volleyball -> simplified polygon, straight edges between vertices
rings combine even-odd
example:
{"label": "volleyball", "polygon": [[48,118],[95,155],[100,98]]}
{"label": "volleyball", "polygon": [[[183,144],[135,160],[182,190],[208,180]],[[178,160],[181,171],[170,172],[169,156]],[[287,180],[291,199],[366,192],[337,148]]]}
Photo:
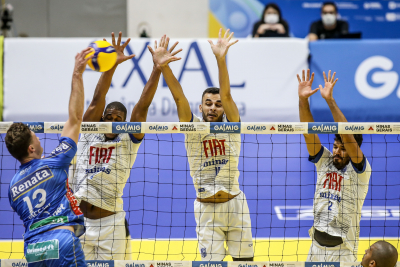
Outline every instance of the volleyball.
{"label": "volleyball", "polygon": [[86,57],[88,57],[92,55],[95,55],[88,62],[89,67],[94,71],[103,72],[110,70],[115,64],[117,60],[117,53],[113,46],[108,42],[106,41],[101,40],[97,41],[94,41],[88,46],[92,48],[92,52],[87,55]]}

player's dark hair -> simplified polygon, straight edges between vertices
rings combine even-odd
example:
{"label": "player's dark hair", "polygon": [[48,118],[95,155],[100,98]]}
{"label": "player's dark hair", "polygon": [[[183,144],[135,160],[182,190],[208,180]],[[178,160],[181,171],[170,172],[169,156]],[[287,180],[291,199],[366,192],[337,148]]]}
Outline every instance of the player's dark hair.
{"label": "player's dark hair", "polygon": [[220,89],[216,87],[212,87],[205,89],[202,95],[202,99],[201,103],[203,100],[203,98],[205,94],[209,93],[214,94],[218,94],[220,93]]}
{"label": "player's dark hair", "polygon": [[335,12],[338,13],[338,9],[336,3],[332,1],[327,1],[323,3],[321,7],[321,13],[322,13],[323,8],[328,5],[332,5],[335,9]]}
{"label": "player's dark hair", "polygon": [[13,123],[8,130],[6,134],[5,140],[6,146],[10,154],[15,158],[20,161],[29,156],[28,148],[31,143],[32,136],[31,132],[28,126],[22,123]]}
{"label": "player's dark hair", "polygon": [[[359,147],[361,147],[363,141],[363,137],[362,134],[355,134],[353,135]],[[335,139],[333,140],[343,143],[343,142],[340,135],[339,134],[335,134]]]}
{"label": "player's dark hair", "polygon": [[372,256],[371,259],[376,261],[376,265],[378,267],[394,267],[396,264],[398,257],[398,253],[395,247],[391,244],[385,241],[379,241],[373,244],[374,248],[372,252]]}
{"label": "player's dark hair", "polygon": [[282,23],[282,14],[280,9],[278,5],[274,3],[270,3],[266,5],[263,12],[261,18],[261,22],[262,20],[265,24],[264,17],[266,12],[269,7],[270,9],[270,7],[274,9],[278,12],[279,20],[278,24],[279,23]]}
{"label": "player's dark hair", "polygon": [[126,108],[121,102],[115,101],[116,102],[112,102],[107,105],[104,111],[104,113],[105,113],[107,109],[114,109],[122,112],[126,115],[125,116],[124,120],[126,120],[127,113],[127,109]]}

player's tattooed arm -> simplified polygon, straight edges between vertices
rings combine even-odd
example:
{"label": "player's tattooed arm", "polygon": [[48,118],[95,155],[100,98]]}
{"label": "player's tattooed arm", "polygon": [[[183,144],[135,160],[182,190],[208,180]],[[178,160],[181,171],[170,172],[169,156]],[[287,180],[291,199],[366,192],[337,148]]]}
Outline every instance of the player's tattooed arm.
{"label": "player's tattooed arm", "polygon": [[168,51],[168,46],[169,38],[165,38],[160,41],[160,45],[158,48],[156,43],[154,51],[149,45],[149,50],[152,54],[154,63],[156,66],[160,68],[177,106],[178,115],[180,122],[189,122],[191,119],[191,112],[189,103],[187,99],[184,94],[183,90],[180,84],[174,75],[168,64],[171,62],[176,61],[182,59],[174,56],[183,50],[181,49],[174,52],[175,47],[177,46],[178,42],[176,42]]}
{"label": "player's tattooed arm", "polygon": [[[299,113],[301,122],[314,122],[314,120],[310,109],[309,102],[309,97],[316,93],[319,89],[312,90],[312,85],[314,77],[314,73],[313,72],[310,78],[310,71],[308,68],[306,76],[304,69],[302,72],[302,79],[298,74],[297,77],[299,83],[298,87],[299,103]],[[310,156],[315,156],[321,149],[321,143],[319,138],[317,134],[303,134],[307,145],[308,152]]]}
{"label": "player's tattooed arm", "polygon": [[69,137],[77,143],[78,143],[79,135],[84,107],[84,91],[83,80],[82,75],[86,67],[87,61],[94,56],[90,56],[85,59],[85,56],[90,53],[90,48],[86,48],[81,52],[76,55],[75,60],[75,64],[72,79],[71,92],[68,109],[69,113],[69,117],[63,129],[61,136]]}
{"label": "player's tattooed arm", "polygon": [[225,33],[223,37],[221,37],[222,29],[220,29],[219,34],[219,39],[215,45],[210,39],[208,41],[215,56],[217,61],[219,72],[219,77],[220,91],[221,101],[226,115],[229,121],[234,122],[240,122],[240,117],[238,109],[233,99],[231,94],[229,76],[228,72],[225,58],[228,51],[231,46],[238,42],[238,40],[230,42],[231,38],[232,38],[234,33],[229,34],[229,28]]}
{"label": "player's tattooed arm", "polygon": [[[320,84],[319,88],[321,95],[326,101],[334,118],[335,122],[347,122],[346,118],[338,106],[333,96],[333,89],[335,85],[338,80],[338,78],[335,79],[336,72],[335,71],[331,77],[331,70],[329,70],[327,77],[324,71],[323,74],[325,83],[323,88]],[[360,163],[363,159],[364,156],[362,152],[355,139],[353,134],[342,134],[341,137],[344,144],[346,150],[351,158],[352,162],[356,163]]]}
{"label": "player's tattooed arm", "polygon": [[[102,74],[97,84],[93,98],[90,104],[83,117],[83,121],[98,122],[101,118],[103,114],[106,103],[106,96],[111,85],[113,75],[118,65],[123,62],[133,58],[135,56],[134,54],[127,56],[124,54],[124,50],[130,41],[129,37],[125,43],[121,44],[122,32],[120,32],[116,43],[114,33],[112,33],[112,44],[115,49],[117,53],[117,61],[113,68],[103,73]],[[105,41],[107,39],[102,39]]]}

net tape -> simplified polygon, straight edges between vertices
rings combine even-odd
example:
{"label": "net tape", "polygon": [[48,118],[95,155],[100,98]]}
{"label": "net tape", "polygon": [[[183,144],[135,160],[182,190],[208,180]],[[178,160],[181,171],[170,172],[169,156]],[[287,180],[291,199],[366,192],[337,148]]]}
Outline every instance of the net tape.
{"label": "net tape", "polygon": [[[215,261],[150,261],[116,260],[86,260],[87,267],[268,267],[338,267],[361,267],[360,263],[330,262],[292,262],[270,261],[239,262]],[[23,267],[27,266],[27,262],[23,260],[1,259],[1,266],[10,267]],[[399,266],[400,262],[396,265]]]}
{"label": "net tape", "polygon": [[[382,123],[370,122],[372,123],[314,122],[310,123],[304,122],[267,122],[263,123],[257,122],[193,122],[186,123],[174,122],[84,122],[81,126],[81,133],[151,133],[155,134],[188,133],[225,133],[248,134],[400,134],[400,123]],[[66,122],[24,122],[34,133],[61,133]],[[0,133],[5,133],[14,122],[0,122]]]}

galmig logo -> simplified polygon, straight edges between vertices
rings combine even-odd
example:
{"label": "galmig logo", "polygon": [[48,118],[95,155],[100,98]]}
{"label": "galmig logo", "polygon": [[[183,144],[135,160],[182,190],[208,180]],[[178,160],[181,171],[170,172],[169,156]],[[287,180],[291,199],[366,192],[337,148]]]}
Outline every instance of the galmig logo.
{"label": "galmig logo", "polygon": [[227,267],[227,262],[215,261],[193,261],[192,263],[192,267]]}
{"label": "galmig logo", "polygon": [[42,122],[23,122],[24,124],[28,126],[30,130],[36,133],[44,133],[44,123]]}
{"label": "galmig logo", "polygon": [[87,267],[113,267],[114,265],[114,261],[100,261],[92,260],[88,260],[86,261]]}
{"label": "galmig logo", "polygon": [[312,126],[312,130],[314,131],[323,132],[333,132],[337,130],[337,126],[335,125],[326,125],[322,124],[318,126],[315,126],[317,125]]}
{"label": "galmig logo", "polygon": [[151,125],[150,127],[149,125],[149,130],[156,131],[164,131],[168,130],[168,126],[158,125]]}
{"label": "galmig logo", "polygon": [[214,122],[216,123],[211,123],[210,133],[240,133],[240,123],[234,123]]}
{"label": "galmig logo", "polygon": [[352,126],[345,126],[345,130],[355,131],[359,131],[364,130],[364,126],[354,125],[350,125]]}
{"label": "galmig logo", "polygon": [[338,132],[338,128],[337,123],[309,123],[308,132],[311,133],[336,133]]}
{"label": "galmig logo", "polygon": [[208,262],[210,263],[200,264],[199,267],[222,267],[222,264],[220,263],[212,262]]}
{"label": "galmig logo", "polygon": [[141,131],[141,123],[123,123],[113,122],[112,127],[113,125],[113,131],[114,129],[116,133],[140,133]]}
{"label": "galmig logo", "polygon": [[260,125],[249,125],[248,127],[247,125],[247,130],[255,131],[262,132],[260,131],[264,131],[266,130],[266,126]]}
{"label": "galmig logo", "polygon": [[63,130],[64,126],[64,125],[57,124],[55,125],[51,125],[50,128],[52,130],[57,130],[58,131]]}
{"label": "galmig logo", "polygon": [[18,262],[14,262],[12,263],[12,267],[27,267],[28,265],[28,263],[24,261],[20,261]]}
{"label": "galmig logo", "polygon": [[238,267],[258,267],[258,265],[256,264],[250,264],[244,263],[246,264],[239,264]]}

